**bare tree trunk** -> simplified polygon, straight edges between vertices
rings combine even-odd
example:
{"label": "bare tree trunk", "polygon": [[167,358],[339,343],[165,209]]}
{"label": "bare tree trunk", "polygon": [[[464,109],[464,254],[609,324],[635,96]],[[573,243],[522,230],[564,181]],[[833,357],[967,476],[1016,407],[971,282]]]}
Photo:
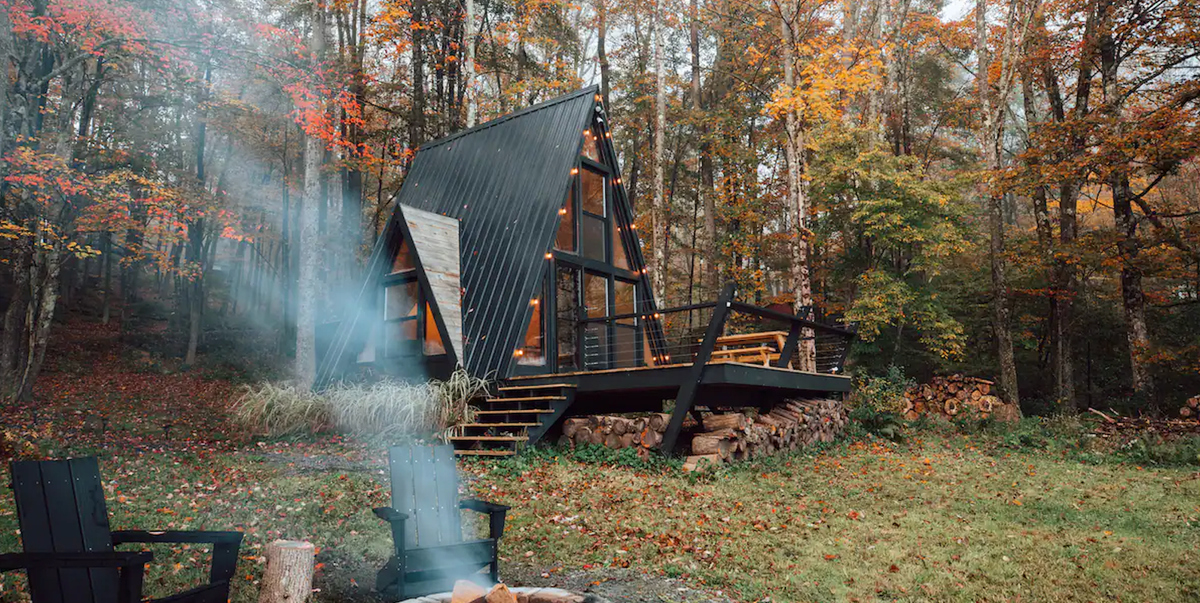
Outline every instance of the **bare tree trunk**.
{"label": "bare tree trunk", "polygon": [[409,146],[413,152],[424,142],[425,118],[424,45],[422,29],[422,21],[424,17],[424,0],[413,0],[411,17],[412,25],[412,104],[409,122]]}
{"label": "bare tree trunk", "polygon": [[[1120,238],[1117,245],[1122,265],[1120,280],[1133,390],[1148,402],[1153,398],[1154,382],[1144,359],[1151,343],[1146,322],[1142,270],[1138,260],[1141,246],[1137,230],[1139,221],[1132,211],[1133,195],[1130,187],[1129,160],[1123,157],[1115,159],[1107,180],[1111,191],[1114,217]],[[1108,23],[1108,28],[1100,37],[1098,46],[1106,115],[1117,130],[1109,135],[1120,141],[1124,134],[1122,125],[1123,111],[1122,91],[1119,86],[1119,72],[1123,58],[1112,33],[1111,16],[1101,15]]]}
{"label": "bare tree trunk", "polygon": [[610,64],[606,52],[607,20],[607,0],[596,0],[596,8],[598,19],[597,53],[600,70],[602,100],[606,111],[610,109]]}
{"label": "bare tree trunk", "polygon": [[[796,315],[811,319],[813,302],[809,263],[809,231],[807,227],[807,217],[809,209],[808,191],[803,176],[806,166],[804,155],[805,133],[795,107],[786,110],[785,122],[786,136],[784,141],[786,162],[786,176],[788,201],[787,205],[794,231],[790,241],[790,285],[794,295],[794,311]],[[796,93],[795,53],[796,35],[794,24],[798,16],[799,4],[789,3],[793,7],[791,13],[781,12],[780,17],[783,48],[783,65],[785,93],[790,96]],[[812,329],[803,329],[798,370],[816,371],[816,351],[814,335]]]}
{"label": "bare tree trunk", "polygon": [[61,240],[51,245],[49,249],[40,250],[35,253],[33,262],[30,267],[31,294],[28,299],[26,323],[29,325],[22,373],[17,392],[17,399],[27,402],[32,400],[33,387],[40,372],[45,355],[58,297],[58,278],[61,265]]}
{"label": "bare tree trunk", "polygon": [[[204,259],[205,219],[201,217],[191,220],[188,224],[188,247],[187,251],[189,267],[195,272],[189,276],[190,292],[188,298],[189,331],[187,349],[183,365],[187,367],[194,365],[200,338],[205,301],[204,277],[205,273]],[[207,128],[207,112],[206,108],[207,88],[211,82],[211,61],[206,66],[197,102],[196,165],[195,171],[198,190],[205,190],[206,177],[205,172]]]}
{"label": "bare tree trunk", "polygon": [[[1012,56],[1015,48],[1022,47],[1029,20],[1020,11],[1020,0],[1010,1],[1003,37],[1000,41],[999,74],[996,94],[989,76],[993,60],[988,41],[988,30],[986,16],[987,0],[976,0],[975,48],[978,61],[976,80],[977,95],[981,109],[980,141],[985,167],[991,175],[997,174],[1001,167],[1001,145],[1008,98],[1015,74]],[[989,183],[985,183],[983,195],[986,199],[990,240],[989,253],[992,288],[991,312],[994,336],[996,341],[1000,388],[1006,401],[1015,405],[1019,403],[1018,383],[1013,350],[1009,291],[1004,254],[1005,244],[1004,196]]]}
{"label": "bare tree trunk", "polygon": [[[26,332],[29,327],[26,321],[26,316],[30,290],[30,268],[32,261],[32,249],[21,245],[15,249],[13,268],[13,293],[3,318],[3,332],[0,341],[0,383],[9,384],[4,390],[15,386],[23,369],[22,363],[24,343],[27,338]],[[0,394],[16,393],[1,390]]]}
{"label": "bare tree trunk", "polygon": [[475,93],[475,46],[475,9],[474,0],[465,0],[464,30],[463,35],[465,46],[464,69],[462,74],[466,109],[466,128],[474,127],[477,122],[477,109]]}
{"label": "bare tree trunk", "polygon": [[666,215],[664,192],[665,132],[666,97],[663,58],[663,40],[660,7],[655,3],[651,23],[654,46],[655,77],[656,83],[654,141],[654,194],[652,211],[654,259],[653,279],[660,306],[666,293],[667,280],[666,247],[669,243],[669,225]]}
{"label": "bare tree trunk", "polygon": [[111,292],[112,256],[112,236],[110,232],[106,231],[101,234],[102,239],[101,246],[101,254],[103,282],[103,291],[102,314],[101,323],[107,325],[110,320]]}
{"label": "bare tree trunk", "polygon": [[[306,138],[305,155],[305,176],[304,196],[299,213],[299,233],[300,259],[298,268],[297,303],[297,346],[294,372],[296,380],[302,387],[312,387],[316,374],[315,330],[317,319],[317,301],[320,294],[320,270],[323,253],[319,228],[320,206],[323,200],[321,171],[325,145],[318,137],[310,136]],[[319,1],[312,4],[312,42],[314,67],[318,67],[324,62],[325,44],[325,21],[324,8]],[[422,128],[416,126],[411,132],[418,136]],[[414,109],[414,117],[424,109]],[[414,49],[414,57],[420,52]],[[414,21],[419,18],[414,13]]]}

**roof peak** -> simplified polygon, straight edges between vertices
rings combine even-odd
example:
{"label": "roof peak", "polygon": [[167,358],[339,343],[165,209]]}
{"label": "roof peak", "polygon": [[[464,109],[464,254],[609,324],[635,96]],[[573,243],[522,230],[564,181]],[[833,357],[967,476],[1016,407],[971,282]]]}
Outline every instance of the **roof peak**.
{"label": "roof peak", "polygon": [[599,93],[599,86],[594,84],[576,91],[552,98],[511,113],[506,114],[470,128],[465,129],[450,135],[424,143],[417,150],[421,150],[438,146],[468,135],[496,126],[513,119],[586,95],[594,95]]}

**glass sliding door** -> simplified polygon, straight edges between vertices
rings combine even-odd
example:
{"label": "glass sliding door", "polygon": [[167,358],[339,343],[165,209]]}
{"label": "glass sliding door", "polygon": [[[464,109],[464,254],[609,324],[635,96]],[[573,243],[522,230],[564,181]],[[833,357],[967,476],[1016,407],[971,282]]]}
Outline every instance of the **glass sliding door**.
{"label": "glass sliding door", "polygon": [[579,348],[578,339],[579,335],[578,322],[580,308],[579,269],[570,266],[558,265],[555,277],[555,339],[557,351],[557,366],[560,373],[578,369],[580,365],[578,356]]}

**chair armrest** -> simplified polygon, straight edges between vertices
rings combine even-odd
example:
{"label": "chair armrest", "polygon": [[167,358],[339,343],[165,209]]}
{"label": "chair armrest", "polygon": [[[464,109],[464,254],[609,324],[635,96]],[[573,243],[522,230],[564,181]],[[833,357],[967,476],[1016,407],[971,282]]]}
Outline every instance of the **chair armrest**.
{"label": "chair armrest", "polygon": [[57,569],[80,568],[124,568],[144,565],[153,559],[152,552],[96,552],[92,553],[20,553],[0,554],[0,573],[20,569]]}
{"label": "chair armrest", "polygon": [[475,499],[466,499],[459,502],[459,508],[471,510],[483,513],[490,513],[510,510],[510,506],[493,503]]}
{"label": "chair armrest", "polygon": [[390,507],[379,507],[373,509],[373,513],[382,520],[392,523],[407,520],[409,515]]}
{"label": "chair armrest", "polygon": [[497,540],[501,538],[503,533],[506,519],[506,514],[510,507],[505,505],[497,504],[474,499],[460,500],[459,507],[462,509],[466,509],[489,514],[489,538]]}
{"label": "chair armrest", "polygon": [[152,552],[140,551],[136,552],[53,553],[17,553],[0,555],[0,573],[17,569],[38,569],[95,568],[118,568],[116,603],[137,603],[142,601],[142,590],[145,565],[153,559]]}
{"label": "chair armrest", "polygon": [[236,531],[163,531],[122,530],[111,532],[114,545],[133,543],[214,544],[210,569],[210,583],[214,584],[231,582],[235,573],[239,550],[243,539],[243,533]]}
{"label": "chair armrest", "polygon": [[197,543],[222,544],[240,544],[243,538],[243,533],[236,531],[157,531],[135,530],[120,530],[111,532],[114,545],[129,543]]}

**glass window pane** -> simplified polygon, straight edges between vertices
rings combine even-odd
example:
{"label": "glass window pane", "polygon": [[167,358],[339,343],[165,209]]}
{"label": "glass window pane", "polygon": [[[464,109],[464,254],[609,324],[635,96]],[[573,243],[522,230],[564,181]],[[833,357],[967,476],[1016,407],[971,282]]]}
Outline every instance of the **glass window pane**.
{"label": "glass window pane", "polygon": [[362,350],[357,357],[357,362],[362,363],[368,363],[376,361],[376,340],[378,335],[378,331],[374,329],[371,329],[367,336],[366,342]]}
{"label": "glass window pane", "polygon": [[417,338],[417,323],[415,319],[384,323],[386,355],[392,357],[416,353],[415,342]]}
{"label": "glass window pane", "polygon": [[543,306],[540,296],[531,301],[532,313],[530,321],[527,327],[522,348],[520,350],[517,364],[531,366],[545,366]]}
{"label": "glass window pane", "polygon": [[425,306],[425,314],[424,355],[441,355],[446,353],[446,349],[440,332],[437,327],[436,322],[427,304]]}
{"label": "glass window pane", "polygon": [[637,328],[619,325],[614,328],[614,342],[613,346],[614,364],[614,368],[627,368],[636,366],[637,350],[638,345],[637,338]]}
{"label": "glass window pane", "polygon": [[598,142],[598,139],[594,133],[589,128],[584,134],[583,155],[589,159],[597,162],[601,162]]}
{"label": "glass window pane", "polygon": [[572,186],[564,206],[559,211],[561,218],[559,228],[556,235],[555,248],[563,251],[576,252],[575,220],[574,201],[574,187]]}
{"label": "glass window pane", "polygon": [[604,179],[602,175],[587,169],[581,171],[582,205],[582,209],[587,212],[602,216],[606,216]]}
{"label": "glass window pane", "polygon": [[389,286],[385,290],[385,311],[384,320],[390,320],[416,316],[418,299],[419,284],[416,280]]}
{"label": "glass window pane", "polygon": [[577,336],[576,326],[579,300],[578,291],[578,271],[570,268],[560,266],[557,273],[556,284],[556,327],[557,365],[560,370],[576,368]]}
{"label": "glass window pane", "polygon": [[581,225],[583,244],[583,255],[588,258],[607,262],[606,248],[605,225],[605,220],[584,214],[582,218]]}
{"label": "glass window pane", "polygon": [[[614,313],[616,315],[630,314],[637,311],[635,295],[636,287],[635,283],[619,280],[615,280],[614,285],[615,304]],[[622,324],[634,325],[638,322],[636,318],[618,319],[617,321]]]}
{"label": "glass window pane", "polygon": [[630,266],[624,243],[622,240],[622,231],[624,227],[617,228],[617,223],[614,219],[614,226],[612,230],[612,243],[613,265],[621,269],[629,270]]}
{"label": "glass window pane", "polygon": [[584,282],[585,302],[588,318],[603,317],[608,315],[608,276],[600,275],[589,273],[585,273]]}
{"label": "glass window pane", "polygon": [[415,261],[407,240],[403,240],[393,260],[392,264],[391,273],[397,273],[415,269]]}

